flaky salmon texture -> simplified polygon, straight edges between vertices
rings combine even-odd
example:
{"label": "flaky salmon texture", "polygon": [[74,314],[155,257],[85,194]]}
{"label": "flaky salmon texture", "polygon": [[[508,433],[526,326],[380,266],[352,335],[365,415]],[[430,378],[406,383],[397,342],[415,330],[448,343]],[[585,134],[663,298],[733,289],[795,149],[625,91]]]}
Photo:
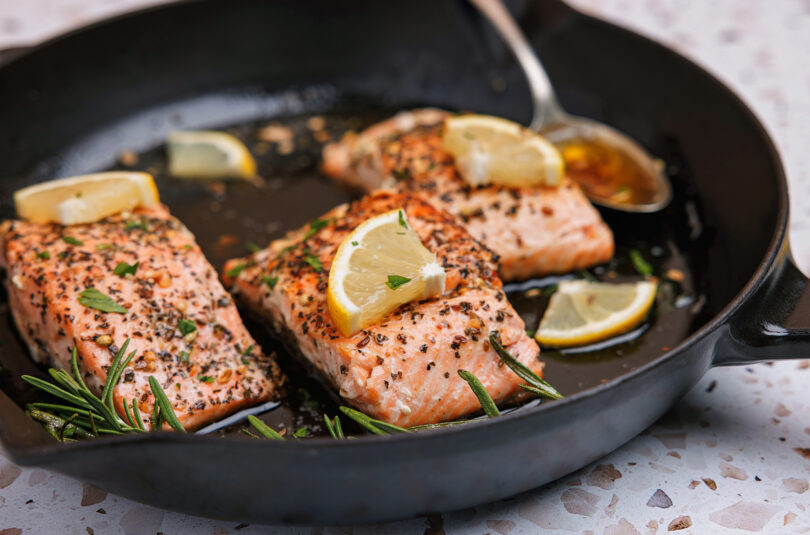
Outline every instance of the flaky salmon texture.
{"label": "flaky salmon texture", "polygon": [[[9,300],[16,327],[37,361],[69,370],[72,347],[76,346],[80,372],[88,386],[99,395],[113,359],[126,340],[130,340],[127,352],[137,352],[114,391],[114,400],[118,413],[124,417],[122,399],[136,400],[149,428],[154,399],[147,380],[153,375],[163,387],[182,425],[188,429],[198,428],[245,407],[276,397],[280,374],[274,361],[265,355],[244,327],[231,297],[218,280],[217,273],[205,259],[192,234],[161,205],[114,216],[95,223],[67,227],[18,221],[5,222],[0,230],[0,262],[6,270]],[[91,287],[124,308],[126,313],[106,312],[80,302],[81,294]],[[134,274],[114,274],[120,262],[134,267]]]}
{"label": "flaky salmon texture", "polygon": [[[345,401],[373,417],[404,427],[452,420],[479,410],[481,405],[465,381],[457,375],[460,368],[476,374],[496,403],[519,397],[521,379],[505,366],[487,341],[493,333],[512,354],[538,374],[542,372],[538,345],[526,334],[523,321],[508,302],[495,268],[494,254],[470,236],[445,213],[416,196],[382,190],[350,204],[337,207],[321,218],[330,222],[313,234],[308,225],[249,257],[228,261],[224,270],[239,274],[226,280],[248,306],[271,321],[277,330],[293,339],[302,354],[340,394]],[[338,331],[329,314],[326,300],[328,272],[339,245],[354,228],[369,218],[396,209],[404,209],[411,225],[427,248],[435,254],[447,273],[444,296],[403,305],[379,322],[347,337]]]}
{"label": "flaky salmon texture", "polygon": [[401,190],[422,195],[439,208],[457,217],[470,234],[500,256],[499,273],[504,280],[519,280],[537,276],[574,271],[607,261],[612,257],[614,250],[613,234],[577,185],[566,178],[559,187],[531,187],[513,188],[495,185],[471,187],[459,176],[451,155],[443,149],[440,136],[442,122],[449,113],[434,109],[422,109],[401,113],[358,134],[349,133],[339,142],[326,145],[323,154],[323,170],[329,177],[368,191],[383,187],[395,187]]}

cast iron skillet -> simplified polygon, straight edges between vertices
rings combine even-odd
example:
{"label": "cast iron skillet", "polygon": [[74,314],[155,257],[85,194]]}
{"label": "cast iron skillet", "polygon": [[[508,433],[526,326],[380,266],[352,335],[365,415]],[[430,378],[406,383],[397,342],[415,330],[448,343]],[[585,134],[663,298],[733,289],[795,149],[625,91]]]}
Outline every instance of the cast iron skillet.
{"label": "cast iron skillet", "polygon": [[[808,345],[806,280],[790,261],[786,236],[788,209],[785,177],[772,143],[750,111],[717,80],[671,51],[624,30],[577,13],[557,2],[536,0],[511,5],[554,79],[567,110],[601,119],[631,134],[669,162],[680,196],[672,211],[631,220],[630,226],[652,229],[674,222],[691,225],[699,235],[691,275],[700,282],[704,312],[683,341],[650,361],[626,370],[616,358],[612,380],[571,394],[565,400],[518,411],[487,422],[410,436],[361,438],[357,440],[255,441],[161,433],[58,444],[21,411],[28,394],[0,395],[0,441],[15,463],[48,467],[145,503],[194,514],[256,522],[321,523],[369,522],[461,508],[510,496],[558,478],[612,451],[655,421],[712,366],[800,356]],[[0,133],[3,216],[10,215],[10,192],[29,182],[109,167],[120,150],[156,147],[171,128],[224,125],[281,114],[326,111],[346,94],[396,107],[423,104],[485,112],[522,120],[530,117],[528,96],[517,67],[495,38],[457,1],[310,0],[303,2],[240,0],[187,2],[119,18],[52,41],[0,68]],[[245,201],[254,216],[280,216],[291,228],[324,211],[341,196],[320,194],[315,181],[305,181],[277,212]],[[166,201],[210,249],[202,231],[213,226],[191,193],[170,195]],[[28,359],[8,324],[2,325],[4,368]]]}

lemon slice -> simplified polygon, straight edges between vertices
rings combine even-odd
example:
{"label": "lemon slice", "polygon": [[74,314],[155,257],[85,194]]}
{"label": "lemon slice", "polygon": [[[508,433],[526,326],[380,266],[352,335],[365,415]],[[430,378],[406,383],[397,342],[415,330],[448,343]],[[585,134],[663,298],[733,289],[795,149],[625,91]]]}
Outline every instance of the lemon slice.
{"label": "lemon slice", "polygon": [[63,225],[83,224],[93,222],[122,211],[159,203],[159,195],[152,176],[146,173],[114,171],[104,173],[90,174],[59,179],[30,186],[14,192],[15,207],[19,218],[38,223],[57,222]]}
{"label": "lemon slice", "polygon": [[453,155],[458,171],[468,183],[475,186],[493,183],[514,187],[559,185],[564,174],[564,161],[559,151],[546,139],[514,122],[491,116],[470,114],[450,117],[445,119],[442,137],[445,149]]}
{"label": "lemon slice", "polygon": [[435,255],[425,248],[417,234],[410,226],[403,210],[396,210],[370,218],[354,229],[341,244],[332,263],[328,283],[327,302],[330,313],[341,333],[348,336],[367,326],[380,320],[400,305],[440,294],[444,291],[445,279],[444,269],[436,260]]}
{"label": "lemon slice", "polygon": [[569,347],[593,343],[626,332],[641,323],[647,315],[655,299],[657,288],[657,281],[646,281],[628,284],[615,284],[579,280],[561,282],[556,292],[552,297],[535,335],[536,340],[543,346],[554,347]]}
{"label": "lemon slice", "polygon": [[167,139],[169,173],[173,176],[179,178],[219,179],[230,178],[252,179],[256,174],[256,164],[254,158],[242,142],[234,136],[223,132],[209,131],[178,131],[170,134]]}

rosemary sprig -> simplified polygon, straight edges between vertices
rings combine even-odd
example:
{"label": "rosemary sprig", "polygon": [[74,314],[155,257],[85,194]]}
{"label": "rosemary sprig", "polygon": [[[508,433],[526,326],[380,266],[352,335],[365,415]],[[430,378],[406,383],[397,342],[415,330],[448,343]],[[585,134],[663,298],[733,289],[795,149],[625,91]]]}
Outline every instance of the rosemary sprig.
{"label": "rosemary sprig", "polygon": [[366,429],[376,435],[387,435],[399,433],[410,433],[411,431],[407,429],[379,420],[370,417],[361,412],[346,406],[341,406],[339,410]]}
{"label": "rosemary sprig", "polygon": [[266,438],[270,439],[279,440],[284,440],[284,437],[279,433],[267,425],[257,417],[253,415],[249,415],[247,418],[249,422],[260,434]]}
{"label": "rosemary sprig", "polygon": [[490,418],[500,416],[500,412],[496,405],[479,379],[475,375],[468,371],[460,369],[458,372],[459,376],[467,382],[478,399],[485,414]]}
{"label": "rosemary sprig", "polygon": [[346,438],[343,432],[340,422],[339,416],[335,416],[331,421],[328,415],[324,414],[323,418],[327,428],[331,436],[335,439],[344,439]]}
{"label": "rosemary sprig", "polygon": [[520,386],[523,388],[538,395],[551,399],[562,399],[563,395],[547,382],[530,369],[521,363],[504,348],[492,334],[488,337],[490,343],[498,355],[509,368],[529,384]]}
{"label": "rosemary sprig", "polygon": [[[129,343],[127,339],[111,363],[100,397],[94,395],[84,382],[78,366],[77,347],[73,347],[71,354],[70,373],[64,370],[51,368],[47,370],[52,382],[24,374],[22,379],[33,386],[61,400],[66,403],[32,403],[27,406],[27,411],[30,416],[43,424],[50,433],[61,441],[110,434],[116,435],[147,431],[139,411],[137,400],[123,400],[126,421],[117,414],[113,399],[114,388],[118,383],[124,370],[135,356],[134,350],[121,362]],[[151,428],[158,431],[164,419],[175,431],[184,432],[184,428],[177,417],[167,396],[155,378],[150,375],[149,384],[155,399],[155,407]]]}

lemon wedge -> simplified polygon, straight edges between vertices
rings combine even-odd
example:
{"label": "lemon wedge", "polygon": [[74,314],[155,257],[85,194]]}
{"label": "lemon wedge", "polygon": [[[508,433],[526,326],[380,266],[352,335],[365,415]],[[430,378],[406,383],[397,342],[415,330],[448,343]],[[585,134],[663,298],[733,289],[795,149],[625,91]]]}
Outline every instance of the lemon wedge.
{"label": "lemon wedge", "polygon": [[657,288],[657,282],[652,280],[626,284],[615,284],[578,280],[561,282],[551,300],[535,334],[535,338],[542,346],[553,347],[570,347],[597,342],[628,331],[642,322],[646,317],[655,299]]}
{"label": "lemon wedge", "polygon": [[230,134],[214,131],[178,131],[170,134],[167,139],[167,147],[169,172],[173,177],[181,178],[220,179],[231,178],[252,179],[256,174],[256,163],[250,152],[240,140]]}
{"label": "lemon wedge", "polygon": [[403,210],[395,210],[368,219],[352,231],[340,245],[331,266],[328,283],[327,300],[329,311],[339,330],[346,336],[380,320],[399,306],[403,304],[441,294],[444,290],[445,274],[443,267],[437,262],[435,255],[425,248],[417,234],[411,227]]}
{"label": "lemon wedge", "polygon": [[19,217],[26,220],[39,223],[55,222],[65,225],[83,224],[93,222],[122,211],[160,203],[159,195],[152,176],[146,173],[114,171],[64,178],[38,184],[21,189],[14,193],[15,208]]}
{"label": "lemon wedge", "polygon": [[491,183],[514,187],[539,186],[558,186],[564,175],[564,160],[558,149],[543,137],[511,121],[491,116],[468,114],[450,117],[445,119],[442,137],[444,147],[454,158],[460,174],[470,185],[477,186]]}

